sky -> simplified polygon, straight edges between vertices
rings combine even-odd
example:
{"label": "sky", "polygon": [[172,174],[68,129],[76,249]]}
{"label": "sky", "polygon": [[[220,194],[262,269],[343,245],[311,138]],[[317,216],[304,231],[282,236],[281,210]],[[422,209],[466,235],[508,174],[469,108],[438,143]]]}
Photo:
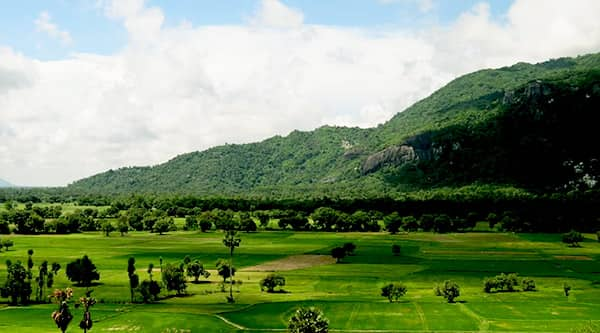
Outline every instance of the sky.
{"label": "sky", "polygon": [[180,154],[228,143],[256,142],[274,135],[286,135],[293,130],[310,130],[325,125],[370,127],[379,125],[459,76],[479,69],[503,67],[522,61],[534,63],[553,58],[600,52],[600,0],[506,0],[482,1],[460,0],[139,0],[0,0],[0,178],[21,186],[62,186],[96,173],[127,166],[160,164]]}

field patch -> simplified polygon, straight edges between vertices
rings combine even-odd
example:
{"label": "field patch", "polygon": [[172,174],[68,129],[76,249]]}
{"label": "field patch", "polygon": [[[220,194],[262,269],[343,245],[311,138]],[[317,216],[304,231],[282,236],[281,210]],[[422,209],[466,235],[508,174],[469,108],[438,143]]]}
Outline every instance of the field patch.
{"label": "field patch", "polygon": [[593,260],[591,257],[582,255],[563,255],[559,256],[554,256],[555,259],[560,260],[566,260],[585,261],[589,261]]}
{"label": "field patch", "polygon": [[336,260],[330,256],[326,255],[294,255],[271,261],[242,269],[242,271],[286,271],[307,268],[335,263]]}

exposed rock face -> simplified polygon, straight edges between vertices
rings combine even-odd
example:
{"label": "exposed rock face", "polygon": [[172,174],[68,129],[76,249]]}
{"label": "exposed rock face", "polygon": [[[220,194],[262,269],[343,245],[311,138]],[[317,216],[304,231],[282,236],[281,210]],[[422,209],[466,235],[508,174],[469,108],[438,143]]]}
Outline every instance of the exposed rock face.
{"label": "exposed rock face", "polygon": [[401,164],[417,160],[419,158],[414,148],[408,145],[402,145],[398,146],[392,146],[385,149],[381,151],[369,156],[363,163],[361,167],[361,173],[366,174],[375,171],[385,164],[393,163],[394,164]]}

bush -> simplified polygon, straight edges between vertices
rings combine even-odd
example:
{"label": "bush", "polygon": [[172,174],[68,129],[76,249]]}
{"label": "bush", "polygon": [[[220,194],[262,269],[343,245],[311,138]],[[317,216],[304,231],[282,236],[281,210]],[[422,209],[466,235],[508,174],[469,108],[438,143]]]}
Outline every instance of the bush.
{"label": "bush", "polygon": [[[501,274],[491,278],[484,278],[484,285],[483,290],[487,293],[502,291],[514,291],[516,286],[518,286],[519,282],[518,278],[518,274],[514,273],[506,274],[501,272]],[[535,289],[535,283],[534,286]]]}
{"label": "bush", "polygon": [[260,281],[261,292],[262,290],[263,292],[265,288],[269,293],[273,293],[275,288],[277,287],[281,287],[285,286],[285,279],[286,278],[281,275],[275,274],[270,274]]}
{"label": "bush", "polygon": [[171,264],[167,264],[161,273],[163,282],[165,286],[168,291],[176,291],[177,295],[184,294],[187,287],[183,267],[181,266]]}
{"label": "bush", "polygon": [[387,297],[390,303],[394,301],[398,301],[398,299],[406,294],[407,290],[406,286],[400,282],[395,282],[397,283],[391,283],[381,288],[381,296],[386,297]]}
{"label": "bush", "polygon": [[419,226],[417,219],[413,216],[406,216],[402,218],[402,225],[404,230],[407,231],[417,231]]}
{"label": "bush", "polygon": [[536,285],[534,280],[530,278],[523,278],[522,283],[522,287],[523,291],[535,291],[536,289]]}
{"label": "bush", "polygon": [[400,255],[401,251],[401,246],[397,244],[393,244],[392,247],[392,252],[394,256],[396,256]]}
{"label": "bush", "polygon": [[445,214],[441,214],[434,219],[433,228],[434,232],[439,233],[446,233],[452,231],[453,225],[452,226],[452,221],[449,216]]}
{"label": "bush", "polygon": [[346,256],[346,250],[342,247],[336,247],[331,250],[331,256],[336,259],[336,263],[340,263],[342,259]]}
{"label": "bush", "polygon": [[160,284],[156,281],[152,280],[144,280],[138,287],[139,291],[145,303],[153,300],[157,300],[162,288]]}
{"label": "bush", "polygon": [[562,242],[565,243],[569,244],[569,246],[574,247],[580,247],[579,242],[581,242],[585,239],[581,233],[574,230],[571,230],[571,231],[562,235]]}
{"label": "bush", "polygon": [[346,242],[348,243],[344,243],[342,247],[344,250],[346,254],[346,255],[350,256],[354,255],[354,252],[356,248],[356,246],[355,244],[351,242]]}

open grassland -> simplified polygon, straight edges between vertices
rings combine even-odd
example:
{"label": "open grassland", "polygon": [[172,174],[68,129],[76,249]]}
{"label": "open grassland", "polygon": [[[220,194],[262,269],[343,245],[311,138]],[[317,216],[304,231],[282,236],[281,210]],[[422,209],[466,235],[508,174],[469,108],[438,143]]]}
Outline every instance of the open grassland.
{"label": "open grassland", "polygon": [[[243,233],[241,246],[235,252],[236,279],[243,282],[234,286],[235,304],[227,304],[214,265],[217,258],[227,258],[227,249],[223,246],[221,233],[176,232],[160,236],[143,232],[119,236],[116,232],[105,238],[100,232],[68,235],[10,236],[16,246],[0,253],[0,259],[27,261],[27,249],[34,249],[33,261],[37,266],[43,259],[63,265],[54,287],[72,286],[63,273],[68,262],[87,254],[97,266],[101,276],[100,284],[94,287],[93,295],[100,301],[91,310],[95,322],[92,332],[235,332],[240,331],[267,332],[285,329],[287,320],[297,306],[312,305],[319,306],[330,320],[330,327],[338,331],[421,332],[429,331],[464,332],[565,332],[591,321],[600,323],[600,244],[590,234],[580,248],[570,248],[560,242],[560,235],[489,233],[446,234],[418,233],[391,235],[380,233],[277,232]],[[179,263],[187,255],[201,260],[212,274],[208,282],[187,285],[188,297],[166,297],[154,304],[130,304],[126,260],[133,255],[141,280],[147,277],[146,269],[149,263],[155,264],[154,279],[160,279],[159,257],[166,263]],[[0,309],[0,332],[58,332],[49,315],[56,305],[48,304],[12,307],[1,304]],[[503,272],[515,272],[535,280],[538,291],[485,294],[482,290],[482,279]],[[287,281],[286,293],[269,294],[261,291],[257,283],[271,270],[277,270],[278,265]],[[460,285],[462,294],[454,305],[433,294],[433,285],[450,278]],[[391,281],[403,281],[409,292],[397,303],[390,303],[379,295],[381,286]],[[356,254],[336,264],[319,255],[328,255],[331,248],[351,241],[357,245]],[[76,332],[81,310],[77,309],[69,331]],[[568,282],[573,288],[570,297],[564,297],[563,282]],[[401,255],[393,256],[391,250],[392,243],[401,245]],[[5,280],[5,266],[0,264],[0,284]],[[83,289],[75,288],[76,296],[83,295]]]}

